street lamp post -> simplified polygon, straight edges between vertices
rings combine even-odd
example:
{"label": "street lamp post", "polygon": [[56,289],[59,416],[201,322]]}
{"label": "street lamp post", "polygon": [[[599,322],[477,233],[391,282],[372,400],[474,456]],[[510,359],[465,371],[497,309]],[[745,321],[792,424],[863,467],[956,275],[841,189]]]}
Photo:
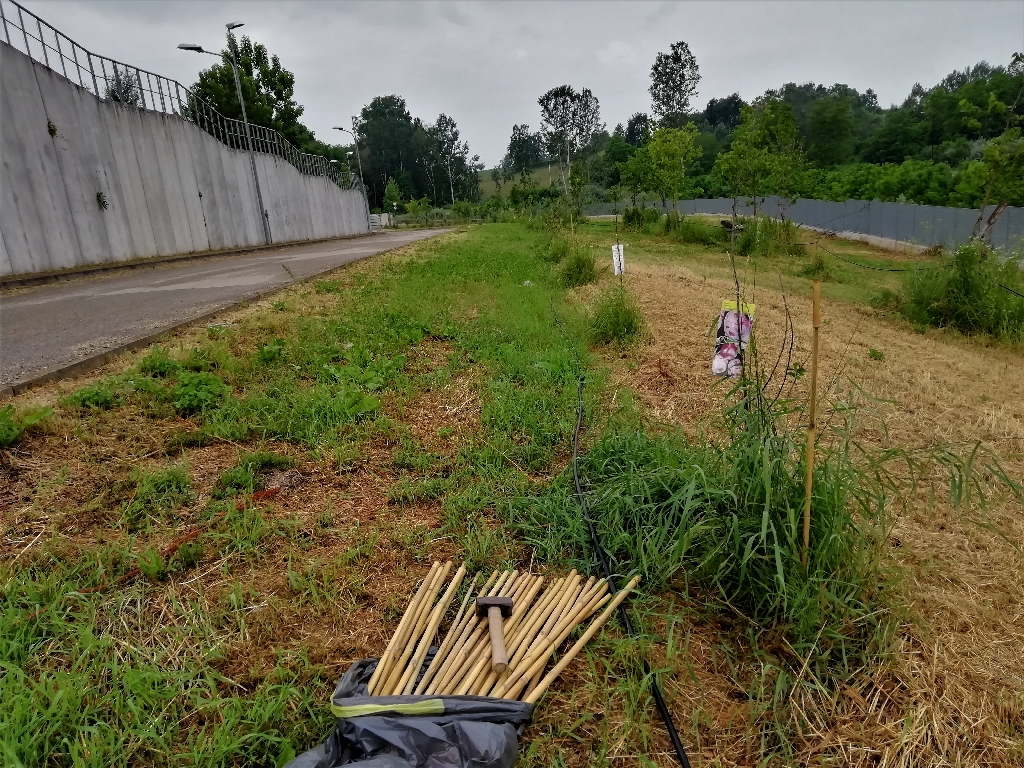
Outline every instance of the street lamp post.
{"label": "street lamp post", "polygon": [[371,229],[368,198],[365,182],[361,165],[361,157],[358,146],[357,136],[355,131],[356,123],[356,119],[353,115],[352,119],[353,125],[353,129],[351,130],[338,126],[332,128],[349,134],[353,137],[353,141],[359,170],[360,181],[363,188],[364,198],[366,202],[367,220],[368,230]]}
{"label": "street lamp post", "polygon": [[[229,55],[228,60],[231,65],[238,98],[242,114],[247,148],[259,209],[259,215],[262,225],[266,245],[272,244],[272,239],[267,212],[264,203],[255,160],[250,126],[248,120],[241,87],[238,67],[237,50],[233,30],[244,25],[240,22],[226,23]],[[178,44],[179,49],[212,55],[220,57],[221,54],[203,49],[199,44]]]}

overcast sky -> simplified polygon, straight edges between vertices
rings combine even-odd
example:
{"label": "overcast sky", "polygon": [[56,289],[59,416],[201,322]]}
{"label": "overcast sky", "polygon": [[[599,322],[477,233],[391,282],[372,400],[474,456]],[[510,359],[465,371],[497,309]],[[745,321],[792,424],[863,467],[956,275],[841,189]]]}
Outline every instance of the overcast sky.
{"label": "overcast sky", "polygon": [[513,123],[524,122],[538,128],[537,98],[547,89],[565,83],[594,91],[609,129],[636,111],[649,111],[649,70],[656,54],[680,39],[689,42],[703,75],[694,107],[738,91],[746,101],[786,82],[845,83],[862,91],[873,87],[883,105],[901,102],[916,81],[929,88],[950,72],[983,60],[1006,65],[1014,51],[1024,50],[1024,0],[937,2],[827,1],[697,2],[434,2],[427,0],[404,2],[220,2],[24,0],[27,7],[90,50],[191,84],[212,58],[175,50],[179,42],[193,42],[216,49],[223,44],[225,22],[244,21],[242,32],[265,44],[296,76],[296,98],[306,109],[303,120],[325,142],[342,137],[330,127],[344,123],[374,96],[395,93],[404,97],[412,114],[432,123],[441,111],[455,118],[464,138],[489,167],[501,160]]}

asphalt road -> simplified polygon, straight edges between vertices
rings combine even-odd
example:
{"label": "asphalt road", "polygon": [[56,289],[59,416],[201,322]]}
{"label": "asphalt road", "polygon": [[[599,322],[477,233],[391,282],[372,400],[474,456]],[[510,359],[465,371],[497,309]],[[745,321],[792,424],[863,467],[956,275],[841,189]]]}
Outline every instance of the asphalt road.
{"label": "asphalt road", "polygon": [[443,230],[411,230],[379,233],[352,239],[328,241],[143,268],[0,293],[0,390],[18,385],[220,309],[368,256],[440,234]]}

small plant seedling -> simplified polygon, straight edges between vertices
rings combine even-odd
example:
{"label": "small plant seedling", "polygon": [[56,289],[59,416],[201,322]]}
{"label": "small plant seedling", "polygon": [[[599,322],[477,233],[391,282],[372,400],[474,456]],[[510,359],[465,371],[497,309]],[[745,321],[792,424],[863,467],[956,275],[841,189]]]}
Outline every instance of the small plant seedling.
{"label": "small plant seedling", "polygon": [[158,550],[151,548],[140,553],[137,560],[139,569],[146,578],[154,581],[161,580],[166,574],[166,568]]}
{"label": "small plant seedling", "polygon": [[58,130],[56,126],[52,121],[48,120],[47,123],[47,128],[48,134],[52,137],[56,137]]}
{"label": "small plant seedling", "polygon": [[272,303],[272,308],[276,311],[286,311],[286,306],[284,301],[279,300]]}
{"label": "small plant seedling", "polygon": [[868,352],[868,356],[871,360],[880,361],[885,360],[885,354],[881,351],[874,348],[870,348]]}
{"label": "small plant seedling", "polygon": [[108,209],[109,205],[105,195],[101,190],[96,193],[96,198],[98,206],[101,211],[105,211]]}

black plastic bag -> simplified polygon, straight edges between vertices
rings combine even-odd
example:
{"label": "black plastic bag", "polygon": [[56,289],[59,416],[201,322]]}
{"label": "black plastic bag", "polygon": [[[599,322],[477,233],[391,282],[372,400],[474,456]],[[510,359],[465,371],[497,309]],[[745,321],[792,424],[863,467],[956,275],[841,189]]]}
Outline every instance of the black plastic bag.
{"label": "black plastic bag", "polygon": [[[290,761],[284,768],[339,768],[344,765],[365,768],[511,768],[516,759],[519,735],[530,720],[534,706],[527,703],[488,697],[460,696],[367,696],[367,686],[379,659],[364,659],[352,665],[338,682],[331,700],[331,709],[337,717],[335,728],[322,744]],[[429,665],[435,649],[431,649],[420,671],[421,676]]]}

